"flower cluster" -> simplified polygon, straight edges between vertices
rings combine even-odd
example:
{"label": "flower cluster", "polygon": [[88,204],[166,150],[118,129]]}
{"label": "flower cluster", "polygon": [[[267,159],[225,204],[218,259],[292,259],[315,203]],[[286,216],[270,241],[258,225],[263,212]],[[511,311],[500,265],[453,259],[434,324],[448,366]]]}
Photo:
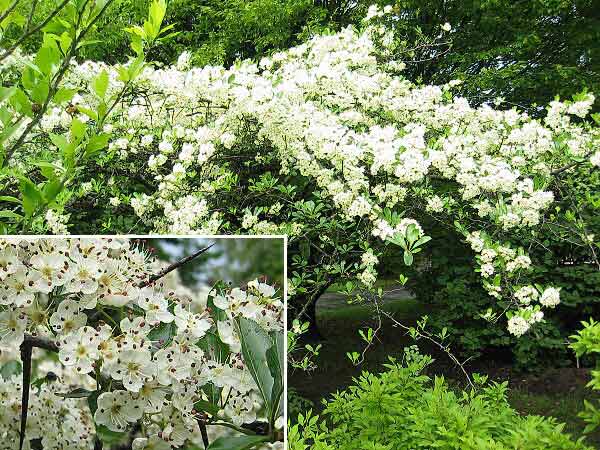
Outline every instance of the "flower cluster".
{"label": "flower cluster", "polygon": [[[62,444],[73,443],[71,447],[48,443],[44,448],[92,448],[94,425],[103,426],[113,432],[123,432],[140,422],[144,432],[136,441],[135,448],[178,448],[189,442],[202,442],[199,426],[200,409],[194,407],[197,402],[214,403],[216,409],[209,412],[212,417],[239,426],[262,418],[263,406],[257,387],[240,352],[240,336],[234,320],[239,317],[251,320],[267,333],[283,332],[282,303],[273,287],[256,280],[249,283],[246,289],[217,287],[196,292],[180,286],[175,271],[151,284],[147,280],[161,268],[161,263],[132,242],[124,239],[30,239],[13,238],[0,240],[0,349],[17,349],[28,334],[54,342],[58,347],[58,362],[54,361],[53,372],[62,374],[59,380],[34,392],[32,432],[27,439],[56,435]],[[0,382],[7,399],[3,404],[15,419],[0,421],[0,437],[17,435],[20,411],[19,388],[15,377]],[[86,406],[71,398],[65,403],[56,394],[77,386],[94,390],[97,382],[96,407],[92,416]],[[64,420],[55,420],[66,407],[70,411]],[[60,429],[56,434],[45,426]]]}
{"label": "flower cluster", "polygon": [[[467,221],[472,233],[491,225],[503,233],[514,233],[537,226],[554,198],[548,187],[554,172],[573,163],[598,164],[599,132],[579,120],[586,116],[594,100],[592,93],[580,96],[574,101],[552,101],[544,119],[533,118],[515,109],[503,110],[487,105],[472,107],[466,99],[451,94],[456,81],[442,86],[417,86],[398,74],[399,61],[393,61],[394,40],[389,29],[369,20],[396,14],[392,8],[371,7],[364,28],[349,27],[333,34],[317,36],[302,44],[256,62],[244,60],[231,67],[190,68],[187,54],[175,66],[158,68],[148,66],[136,80],[132,97],[116,106],[104,128],[111,136],[109,151],[125,164],[143,158],[151,192],[126,194],[110,200],[112,205],[128,204],[147,225],[159,232],[211,234],[223,229],[261,234],[300,234],[303,224],[294,221],[294,211],[259,206],[237,209],[237,204],[222,204],[224,194],[234,191],[239,175],[233,160],[243,160],[250,165],[274,160],[282,191],[301,176],[347,220],[370,227],[371,234],[385,241],[406,226],[399,221],[392,223],[384,211],[422,211],[451,224],[459,217]],[[88,61],[73,67],[63,84],[80,92],[72,101],[82,111],[74,115],[82,121],[89,120],[84,111],[97,109],[99,100],[90,87],[98,73],[108,73],[108,94],[119,92],[123,87],[118,68]],[[73,117],[65,113],[66,103],[52,107],[41,126],[50,133],[68,126]],[[492,256],[483,254],[481,272],[488,277],[498,273]],[[51,228],[62,228],[62,222],[54,215],[47,217]],[[364,281],[373,281],[374,269]]]}

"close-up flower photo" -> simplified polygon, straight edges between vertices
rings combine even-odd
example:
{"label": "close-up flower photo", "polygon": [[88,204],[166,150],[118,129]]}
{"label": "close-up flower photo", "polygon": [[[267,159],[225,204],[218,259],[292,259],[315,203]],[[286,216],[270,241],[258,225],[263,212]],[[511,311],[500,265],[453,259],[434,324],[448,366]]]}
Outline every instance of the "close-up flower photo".
{"label": "close-up flower photo", "polygon": [[600,450],[600,0],[0,0],[0,449],[213,450]]}
{"label": "close-up flower photo", "polygon": [[283,282],[284,262],[284,239],[160,239],[17,237],[0,239],[0,432],[2,449],[151,449],[248,448],[266,450],[283,448],[285,367]]}

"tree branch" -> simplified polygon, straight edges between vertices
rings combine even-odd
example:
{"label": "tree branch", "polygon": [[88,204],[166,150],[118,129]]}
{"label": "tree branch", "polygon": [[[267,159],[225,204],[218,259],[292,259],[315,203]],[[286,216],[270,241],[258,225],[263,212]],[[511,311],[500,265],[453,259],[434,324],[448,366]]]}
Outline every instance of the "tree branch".
{"label": "tree branch", "polygon": [[22,450],[25,439],[25,435],[28,411],[31,377],[31,368],[32,346],[31,344],[24,342],[20,346],[22,365],[22,394],[21,409],[19,449]]}
{"label": "tree branch", "polygon": [[209,250],[214,244],[214,242],[206,247],[201,249],[197,251],[191,255],[185,257],[163,269],[158,273],[154,275],[150,276],[148,280],[139,284],[138,287],[141,288],[147,287],[174,270],[184,265]]}

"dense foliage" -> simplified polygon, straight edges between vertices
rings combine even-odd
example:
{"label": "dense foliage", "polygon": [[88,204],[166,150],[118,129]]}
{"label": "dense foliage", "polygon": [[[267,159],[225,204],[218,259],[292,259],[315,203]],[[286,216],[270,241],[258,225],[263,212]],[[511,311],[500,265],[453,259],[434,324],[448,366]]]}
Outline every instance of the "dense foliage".
{"label": "dense foliage", "polygon": [[579,449],[591,449],[582,442],[576,442],[562,432],[562,426],[553,420],[536,416],[521,416],[510,407],[506,399],[507,384],[487,383],[484,377],[479,380],[481,385],[477,391],[457,393],[450,389],[443,378],[437,377],[433,380],[422,372],[432,360],[409,349],[403,363],[392,362],[386,365],[386,371],[380,374],[365,372],[346,390],[336,394],[326,402],[324,411],[320,417],[309,413],[297,416],[297,423],[289,428],[289,444],[291,450],[381,450],[442,448],[459,450],[506,449],[536,450],[540,448],[551,448],[556,450]]}

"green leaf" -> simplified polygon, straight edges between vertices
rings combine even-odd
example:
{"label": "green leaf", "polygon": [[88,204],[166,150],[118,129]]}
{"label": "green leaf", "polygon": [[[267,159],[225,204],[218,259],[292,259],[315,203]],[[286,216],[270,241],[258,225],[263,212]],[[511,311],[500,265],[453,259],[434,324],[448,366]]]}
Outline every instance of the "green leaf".
{"label": "green leaf", "polygon": [[77,105],[77,110],[82,113],[89,117],[91,119],[95,121],[98,119],[98,114],[94,111],[88,108],[83,107],[79,105]]}
{"label": "green leaf", "polygon": [[237,317],[235,321],[239,332],[242,353],[244,361],[257,385],[267,408],[270,416],[273,409],[273,388],[275,381],[268,364],[267,351],[273,346],[273,342],[268,334],[254,321],[241,317]]}
{"label": "green leaf", "polygon": [[393,237],[389,238],[387,238],[387,241],[399,246],[404,249],[408,248],[407,247],[407,244],[405,240],[403,235],[399,233],[396,233]]}
{"label": "green leaf", "polygon": [[176,325],[173,323],[162,323],[153,329],[148,333],[148,337],[152,342],[156,342],[160,343],[161,347],[168,344],[175,335],[176,335],[177,329]]}
{"label": "green leaf", "polygon": [[13,219],[19,220],[23,218],[24,217],[14,212],[6,210],[0,210],[0,218]]}
{"label": "green leaf", "polygon": [[51,133],[49,136],[52,143],[62,152],[66,151],[65,150],[70,144],[65,136],[61,135],[53,134]]}
{"label": "green leaf", "polygon": [[104,133],[93,136],[90,138],[86,146],[85,151],[85,156],[89,157],[108,146],[108,142],[110,138],[110,134]]}
{"label": "green leaf", "polygon": [[115,432],[110,430],[105,426],[96,424],[96,436],[101,440],[103,444],[111,445],[122,444],[127,440],[129,436],[129,432]]}
{"label": "green leaf", "polygon": [[11,86],[13,87],[0,87],[0,104],[14,95],[16,91],[16,86]]}
{"label": "green leaf", "polygon": [[145,65],[144,59],[143,55],[139,55],[128,67],[128,79],[125,81],[130,81],[135,79],[140,74],[143,69]]}
{"label": "green leaf", "polygon": [[27,216],[30,216],[43,201],[43,197],[42,194],[34,183],[30,180],[21,175],[20,190],[23,196],[22,205],[25,212]]}
{"label": "green leaf", "polygon": [[9,101],[17,113],[19,112],[29,117],[33,117],[32,107],[31,103],[29,99],[25,93],[21,89],[17,89],[12,97],[10,97]]}
{"label": "green leaf", "polygon": [[410,244],[414,243],[418,238],[419,234],[418,230],[414,224],[410,224],[407,228],[406,233],[406,238]]}
{"label": "green leaf", "polygon": [[15,197],[11,196],[2,195],[1,197],[0,195],[0,201],[10,202],[12,203],[16,203],[20,204],[21,202],[21,200]]}
{"label": "green leaf", "polygon": [[92,89],[100,99],[104,99],[109,83],[109,78],[107,70],[102,70],[97,77],[92,80]]}
{"label": "green leaf", "polygon": [[207,413],[213,416],[217,416],[220,409],[219,406],[216,405],[211,402],[209,402],[204,400],[200,400],[194,403],[194,409],[197,411],[202,411]]}
{"label": "green leaf", "polygon": [[62,190],[64,186],[63,182],[57,179],[50,181],[45,184],[42,191],[45,198],[48,204],[52,203],[58,195]]}
{"label": "green leaf", "polygon": [[220,363],[226,362],[230,354],[230,349],[228,345],[222,342],[219,336],[215,333],[211,332],[207,332],[205,336],[197,342],[197,346],[201,348],[204,352],[209,354],[211,358]]}
{"label": "green leaf", "polygon": [[408,250],[404,252],[404,261],[405,265],[410,266],[412,265],[413,261],[413,254],[409,251]]}
{"label": "green leaf", "polygon": [[53,98],[54,103],[58,104],[71,101],[73,97],[77,92],[78,90],[76,89],[60,88],[56,93]]}
{"label": "green leaf", "polygon": [[2,366],[0,369],[0,376],[6,380],[13,375],[19,375],[22,371],[22,364],[18,361],[10,361]]}
{"label": "green leaf", "polygon": [[71,127],[70,132],[71,130],[72,141],[77,144],[81,142],[81,141],[85,135],[87,128],[87,126],[77,118],[73,118],[71,123]]}
{"label": "green leaf", "polygon": [[283,376],[285,364],[284,351],[284,340],[283,333],[275,332],[270,334],[273,345],[266,351],[267,362],[271,375],[274,378],[271,396],[272,400],[272,413],[269,419],[271,424],[273,424],[280,408],[280,401],[284,390],[283,381]]}
{"label": "green leaf", "polygon": [[86,398],[93,394],[96,391],[90,391],[86,389],[82,388],[77,388],[69,392],[63,393],[55,393],[55,396],[56,395],[63,398]]}
{"label": "green leaf", "polygon": [[257,444],[268,441],[268,436],[235,436],[233,437],[222,437],[217,439],[209,445],[208,450],[246,450],[251,448]]}
{"label": "green leaf", "polygon": [[428,242],[432,239],[430,236],[422,236],[420,239],[415,242],[414,247],[418,247]]}

